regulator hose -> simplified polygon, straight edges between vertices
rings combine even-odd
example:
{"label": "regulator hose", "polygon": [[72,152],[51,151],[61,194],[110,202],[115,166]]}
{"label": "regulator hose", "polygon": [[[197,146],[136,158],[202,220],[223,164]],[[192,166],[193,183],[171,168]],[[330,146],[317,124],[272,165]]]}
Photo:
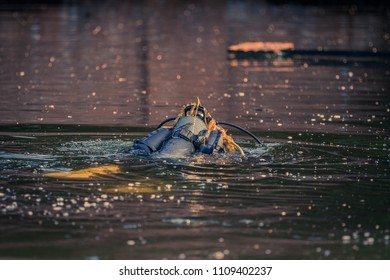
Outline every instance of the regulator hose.
{"label": "regulator hose", "polygon": [[157,127],[158,128],[162,127],[165,123],[172,121],[176,119],[176,117],[173,117],[169,118],[161,122]]}
{"label": "regulator hose", "polygon": [[245,133],[253,138],[258,144],[263,145],[263,143],[253,134],[247,130],[237,125],[236,125],[226,122],[219,121],[218,123],[217,121],[217,125],[221,124],[224,125],[230,126],[235,128]]}
{"label": "regulator hose", "polygon": [[[233,127],[245,133],[253,138],[258,144],[263,145],[263,143],[253,134],[247,130],[237,125],[228,122],[224,122],[220,121],[216,123],[218,124],[216,125],[222,124],[220,125],[225,125]],[[158,128],[162,127],[165,124],[176,119],[176,117],[171,117],[161,122],[157,127]]]}

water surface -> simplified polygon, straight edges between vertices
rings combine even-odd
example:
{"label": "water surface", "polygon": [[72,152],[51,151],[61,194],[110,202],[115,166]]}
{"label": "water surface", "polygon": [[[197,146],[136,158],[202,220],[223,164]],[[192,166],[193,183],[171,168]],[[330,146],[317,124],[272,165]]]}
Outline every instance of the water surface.
{"label": "water surface", "polygon": [[[246,41],[275,41],[292,42],[299,49],[348,50],[383,53],[390,52],[389,11],[386,7],[274,5],[263,2],[218,1],[211,3],[159,1],[131,4],[119,1],[115,3],[43,5],[25,6],[1,5],[0,13],[0,258],[5,259],[274,259],[388,259],[390,236],[389,118],[390,100],[388,57],[356,56],[340,57],[322,56],[264,59],[230,59],[226,52],[228,45]],[[248,156],[198,156],[172,161],[145,158],[125,153],[132,142],[154,128],[160,121],[177,114],[182,105],[195,99],[197,95],[217,120],[229,121],[247,128],[263,141],[265,145],[256,145],[249,137],[229,129]],[[89,177],[47,177],[48,173],[101,168],[112,170]]]}

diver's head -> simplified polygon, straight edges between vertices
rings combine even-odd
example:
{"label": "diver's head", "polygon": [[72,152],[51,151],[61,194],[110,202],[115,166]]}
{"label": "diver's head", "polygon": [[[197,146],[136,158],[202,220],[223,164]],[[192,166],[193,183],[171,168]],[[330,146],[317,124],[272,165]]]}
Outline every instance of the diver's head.
{"label": "diver's head", "polygon": [[197,114],[195,115],[201,119],[205,119],[204,118],[206,114],[206,110],[204,106],[192,104],[188,104],[184,109],[184,116],[195,116],[193,115]]}
{"label": "diver's head", "polygon": [[203,106],[198,104],[190,103],[192,104],[188,104],[183,110],[183,116],[190,116],[194,117],[195,116],[202,120],[206,123],[210,122],[211,118],[212,119],[210,115],[207,111],[207,109]]}
{"label": "diver's head", "polygon": [[[254,138],[257,142],[261,144],[259,140],[253,134],[238,126],[225,122],[217,122],[206,109],[205,107],[201,105],[199,99],[197,103],[190,103],[184,106],[176,117],[169,118],[160,123],[156,130],[144,138],[137,141],[133,147],[136,150],[144,150],[150,154],[154,153],[159,157],[167,158],[174,157],[180,157],[195,153],[199,153],[212,154],[216,152],[220,153],[225,151],[230,152],[239,151],[241,155],[245,155],[240,146],[236,144],[231,135],[227,135],[226,130],[219,125],[222,124],[228,125],[236,128],[246,133]],[[169,127],[162,127],[165,123],[174,121],[173,126]]]}

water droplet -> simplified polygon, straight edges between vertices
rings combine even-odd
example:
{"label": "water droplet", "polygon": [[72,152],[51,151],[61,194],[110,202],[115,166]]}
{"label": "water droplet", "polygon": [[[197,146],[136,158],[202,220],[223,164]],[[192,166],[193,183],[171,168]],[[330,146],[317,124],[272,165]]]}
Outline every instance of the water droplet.
{"label": "water droplet", "polygon": [[324,253],[325,258],[326,257],[330,256],[331,252],[330,250],[325,250]]}
{"label": "water droplet", "polygon": [[182,254],[179,254],[179,259],[183,260],[186,259],[186,255],[184,253],[180,253]]}
{"label": "water droplet", "polygon": [[342,236],[342,239],[343,243],[349,243],[351,240],[351,236],[347,235],[343,235],[345,236]]}
{"label": "water droplet", "polygon": [[96,26],[92,32],[93,35],[97,35],[102,29],[102,27],[98,25],[99,26]]}
{"label": "water droplet", "polygon": [[368,239],[362,244],[367,245],[373,245],[375,241],[376,240],[372,237],[368,237],[370,238],[366,238]]}
{"label": "water droplet", "polygon": [[224,259],[224,255],[225,256],[223,252],[219,251],[218,251],[214,253],[213,256],[215,259],[219,260]]}

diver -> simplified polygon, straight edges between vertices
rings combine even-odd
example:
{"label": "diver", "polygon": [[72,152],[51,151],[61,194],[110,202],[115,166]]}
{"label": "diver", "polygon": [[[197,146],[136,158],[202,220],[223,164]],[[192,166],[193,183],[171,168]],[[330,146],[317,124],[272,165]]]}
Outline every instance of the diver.
{"label": "diver", "polygon": [[[182,157],[196,153],[203,154],[219,154],[227,152],[232,153],[238,151],[241,155],[245,156],[242,149],[233,139],[230,135],[227,135],[226,130],[219,125],[222,124],[234,127],[250,135],[257,143],[262,144],[258,138],[248,131],[238,126],[225,122],[218,122],[213,119],[208,111],[200,103],[199,98],[197,103],[190,103],[184,106],[178,116],[166,119],[152,132],[144,138],[135,141],[129,151],[147,155],[155,155],[161,158],[173,158]],[[163,125],[174,120],[173,127],[163,127]]]}

